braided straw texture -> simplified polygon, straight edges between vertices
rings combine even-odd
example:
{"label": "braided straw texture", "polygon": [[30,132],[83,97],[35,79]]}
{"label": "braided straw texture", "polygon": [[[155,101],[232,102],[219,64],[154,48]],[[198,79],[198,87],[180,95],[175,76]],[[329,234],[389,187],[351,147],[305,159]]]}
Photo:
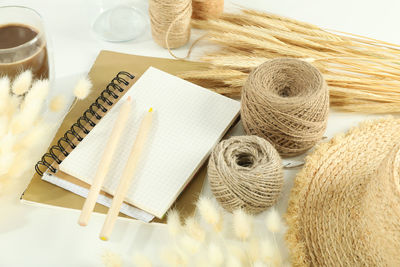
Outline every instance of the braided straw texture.
{"label": "braided straw texture", "polygon": [[303,153],[315,145],[322,138],[326,128],[329,106],[329,97],[328,88],[320,72],[314,67],[308,63],[300,60],[288,58],[281,58],[267,61],[251,72],[244,86],[241,99],[242,103],[241,110],[241,116],[246,133],[260,136],[271,142],[282,156],[294,156]]}
{"label": "braided straw texture", "polygon": [[149,13],[151,24],[152,35],[155,42],[159,45],[167,49],[180,47],[186,44],[190,38],[190,26],[192,10],[191,0],[177,0],[173,1],[165,0],[149,0]]}
{"label": "braided straw texture", "polygon": [[224,8],[224,0],[192,0],[192,7],[193,11],[192,16],[193,19],[215,19],[219,17],[222,13]]}
{"label": "braided straw texture", "polygon": [[231,212],[239,208],[243,209],[248,213],[255,214],[260,212],[275,204],[282,191],[283,181],[283,174],[281,158],[273,146],[266,140],[256,136],[237,136],[223,141],[215,147],[211,154],[208,166],[208,177],[212,191],[219,203],[227,210]]}
{"label": "braided straw texture", "polygon": [[293,266],[400,266],[400,182],[399,178],[400,162],[400,119],[389,118],[371,122],[364,122],[357,128],[352,129],[345,135],[338,135],[329,142],[318,145],[314,153],[307,157],[305,166],[297,176],[291,193],[288,210],[286,217],[289,228],[286,238],[291,252]]}

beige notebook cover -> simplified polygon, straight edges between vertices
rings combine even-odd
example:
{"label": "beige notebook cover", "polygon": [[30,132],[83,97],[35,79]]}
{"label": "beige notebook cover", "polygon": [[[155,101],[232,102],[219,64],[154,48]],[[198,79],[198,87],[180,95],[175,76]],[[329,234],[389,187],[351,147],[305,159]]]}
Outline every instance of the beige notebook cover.
{"label": "beige notebook cover", "polygon": [[[191,62],[131,55],[118,53],[109,51],[101,51],[96,60],[89,74],[93,84],[93,90],[90,95],[84,100],[77,103],[66,116],[51,144],[54,145],[57,141],[82,114],[120,70],[124,70],[136,75],[135,81],[151,66],[155,67],[159,69],[174,75],[185,70],[192,70],[209,68],[207,64],[195,63]],[[84,202],[84,198],[52,184],[42,180],[38,174],[35,174],[21,198],[22,201],[30,203],[37,203],[66,208],[81,209]],[[195,203],[201,191],[206,173],[206,169],[204,165],[197,173],[181,194],[174,205],[181,213],[185,217],[193,214],[195,210]],[[56,175],[81,186],[88,188],[89,185],[65,173],[59,172]],[[95,212],[106,213],[108,208],[96,203]],[[166,222],[163,220],[155,219],[154,222]],[[103,191],[102,194],[107,195]]]}

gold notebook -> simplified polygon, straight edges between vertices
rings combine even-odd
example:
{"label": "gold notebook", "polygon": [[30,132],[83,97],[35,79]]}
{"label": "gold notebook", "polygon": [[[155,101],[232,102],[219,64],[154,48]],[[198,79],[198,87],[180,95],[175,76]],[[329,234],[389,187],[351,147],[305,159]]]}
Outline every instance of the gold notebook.
{"label": "gold notebook", "polygon": [[[93,83],[93,89],[90,95],[85,99],[76,103],[66,116],[52,142],[49,148],[55,145],[81,116],[98,97],[103,90],[109,86],[110,81],[114,79],[119,71],[123,70],[134,75],[136,77],[130,82],[129,87],[151,66],[155,67],[159,69],[174,75],[185,70],[195,70],[208,68],[207,64],[139,56],[124,54],[108,51],[101,51],[96,60],[89,74],[89,76]],[[47,182],[42,180],[40,175],[35,173],[29,185],[21,197],[21,201],[29,203],[36,203],[66,208],[81,209],[85,199],[73,193]],[[201,191],[206,172],[204,165],[197,173],[178,198],[174,205],[181,213],[184,218],[194,213],[195,207],[195,203]],[[89,185],[74,177],[60,171],[58,171],[56,176],[63,179],[67,182],[75,184],[88,189]],[[96,203],[95,212],[106,213],[108,208]],[[52,158],[46,157],[46,164],[56,164]],[[128,90],[122,90],[122,92],[116,92],[121,96]],[[164,222],[164,220],[155,219],[154,222]],[[76,139],[72,141],[76,145],[78,141]],[[127,81],[130,78],[122,75]],[[70,135],[68,139],[75,137]],[[124,87],[129,88],[123,84],[121,87]],[[87,113],[88,117],[93,114]],[[103,196],[108,194],[102,192]],[[61,155],[63,151],[58,151]]]}

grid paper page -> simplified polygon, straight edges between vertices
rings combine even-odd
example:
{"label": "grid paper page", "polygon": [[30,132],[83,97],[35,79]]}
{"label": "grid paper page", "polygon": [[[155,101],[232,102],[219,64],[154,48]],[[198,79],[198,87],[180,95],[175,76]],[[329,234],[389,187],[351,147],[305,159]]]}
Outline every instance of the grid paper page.
{"label": "grid paper page", "polygon": [[240,102],[228,98],[151,67],[142,76],[125,95],[104,117],[60,165],[61,170],[90,184],[93,179],[107,141],[122,103],[128,96],[132,96],[133,102],[132,112],[124,131],[103,186],[103,190],[113,195],[117,187],[141,121],[145,113],[152,106],[154,110],[152,127],[131,185],[125,200],[129,203],[157,217],[161,218],[173,203],[186,185],[205,161],[214,145],[221,139],[238,115],[240,107]]}

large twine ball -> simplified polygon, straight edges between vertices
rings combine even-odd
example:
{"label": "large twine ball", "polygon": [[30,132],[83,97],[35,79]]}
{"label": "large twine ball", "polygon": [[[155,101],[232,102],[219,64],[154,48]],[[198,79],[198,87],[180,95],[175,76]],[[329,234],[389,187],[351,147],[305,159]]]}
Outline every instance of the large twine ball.
{"label": "large twine ball", "polygon": [[244,209],[247,213],[254,214],[261,212],[274,205],[281,193],[283,185],[283,171],[281,159],[278,153],[272,145],[266,140],[256,136],[236,136],[221,142],[214,148],[211,154],[208,166],[208,177],[212,191],[219,203],[227,210],[231,212],[240,208]]}
{"label": "large twine ball", "polygon": [[326,129],[329,106],[329,94],[327,85],[321,73],[309,63],[297,59],[281,58],[267,61],[252,71],[244,85],[241,100],[241,117],[246,134],[253,134],[264,138],[271,142],[282,156],[294,156],[305,152],[321,140]]}

